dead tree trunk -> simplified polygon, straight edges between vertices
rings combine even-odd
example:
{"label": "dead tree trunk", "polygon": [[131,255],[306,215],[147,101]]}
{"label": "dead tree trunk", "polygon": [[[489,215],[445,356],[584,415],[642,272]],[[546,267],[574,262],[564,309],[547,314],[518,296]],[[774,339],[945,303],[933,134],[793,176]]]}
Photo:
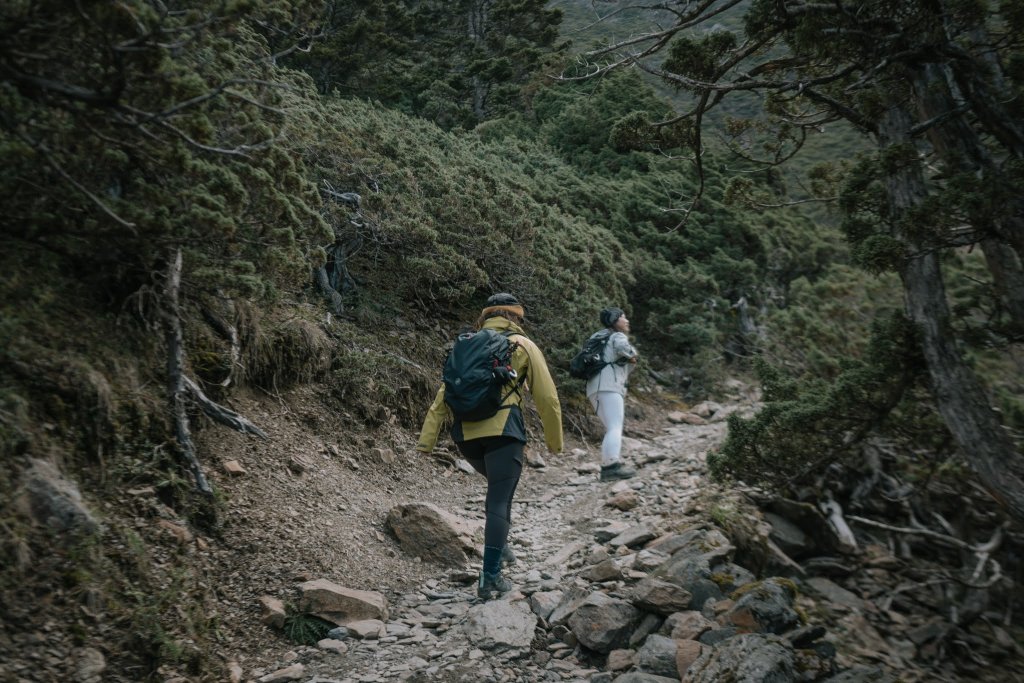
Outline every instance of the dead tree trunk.
{"label": "dead tree trunk", "polygon": [[182,459],[193,475],[198,490],[209,497],[214,492],[199,462],[191,435],[191,430],[187,410],[187,401],[190,397],[212,419],[243,433],[252,434],[267,439],[267,435],[245,417],[210,400],[193,380],[186,375],[184,367],[184,349],[179,296],[182,268],[182,252],[177,248],[169,265],[165,284],[163,318],[167,348],[167,384],[174,424],[174,431]]}
{"label": "dead tree trunk", "polygon": [[[907,254],[900,273],[904,291],[906,312],[919,331],[922,348],[931,381],[931,390],[940,414],[985,487],[1017,520],[1024,521],[1024,461],[991,405],[982,383],[962,357],[956,345],[937,251],[918,236],[919,230],[911,234],[894,227],[894,234],[905,246]],[[898,226],[902,217],[922,203],[927,194],[920,162],[907,161],[890,170],[885,180],[893,225]],[[911,117],[901,105],[893,104],[880,121],[878,140],[880,148],[911,144]]]}
{"label": "dead tree trunk", "polygon": [[178,248],[169,266],[165,286],[165,309],[163,315],[168,354],[167,361],[167,384],[174,424],[174,429],[181,456],[192,473],[199,491],[208,496],[212,496],[213,490],[202,469],[197,457],[191,436],[186,403],[188,390],[183,369],[183,340],[179,302],[182,265],[182,253]]}

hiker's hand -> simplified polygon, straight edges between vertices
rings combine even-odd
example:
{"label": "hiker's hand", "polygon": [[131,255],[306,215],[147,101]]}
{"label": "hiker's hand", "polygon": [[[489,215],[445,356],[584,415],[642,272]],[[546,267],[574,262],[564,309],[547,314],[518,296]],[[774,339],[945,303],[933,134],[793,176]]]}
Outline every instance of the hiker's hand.
{"label": "hiker's hand", "polygon": [[636,356],[632,356],[634,357],[629,358],[629,363],[635,364],[638,362],[638,358]]}

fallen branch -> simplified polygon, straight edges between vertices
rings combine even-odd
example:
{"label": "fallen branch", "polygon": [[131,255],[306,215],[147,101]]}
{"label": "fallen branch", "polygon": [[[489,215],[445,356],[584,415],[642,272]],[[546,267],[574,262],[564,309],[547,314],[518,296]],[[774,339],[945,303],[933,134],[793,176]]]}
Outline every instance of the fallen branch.
{"label": "fallen branch", "polygon": [[[996,540],[996,536],[985,544],[976,546],[951,536],[922,528],[899,527],[856,516],[850,516],[848,519],[854,522],[898,533],[913,535],[920,535],[935,539],[966,550],[979,554],[986,552],[992,551],[985,549]],[[996,530],[1001,540],[1002,527]]]}
{"label": "fallen branch", "polygon": [[827,499],[819,503],[819,507],[826,515],[830,524],[835,532],[841,548],[848,552],[855,551],[858,547],[856,539],[852,531],[844,518],[842,508],[838,502],[828,492]]}

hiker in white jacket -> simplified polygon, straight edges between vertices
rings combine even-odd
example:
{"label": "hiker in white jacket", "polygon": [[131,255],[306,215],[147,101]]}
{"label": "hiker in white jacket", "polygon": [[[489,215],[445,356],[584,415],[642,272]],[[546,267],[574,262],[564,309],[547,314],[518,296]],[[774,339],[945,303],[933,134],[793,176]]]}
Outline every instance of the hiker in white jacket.
{"label": "hiker in white jacket", "polygon": [[637,352],[628,339],[630,328],[629,321],[622,309],[611,307],[601,310],[600,319],[606,329],[594,334],[601,335],[610,334],[603,353],[604,368],[587,381],[586,394],[605,427],[605,433],[602,445],[602,463],[600,481],[627,479],[635,476],[635,470],[621,462],[621,454],[624,418],[624,401],[627,390],[628,379],[637,361]]}

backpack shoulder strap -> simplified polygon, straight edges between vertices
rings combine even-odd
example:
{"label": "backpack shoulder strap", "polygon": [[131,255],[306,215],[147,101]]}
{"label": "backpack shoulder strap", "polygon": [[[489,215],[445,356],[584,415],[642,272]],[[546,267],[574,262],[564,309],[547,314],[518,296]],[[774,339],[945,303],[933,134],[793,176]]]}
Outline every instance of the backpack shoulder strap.
{"label": "backpack shoulder strap", "polygon": [[[500,333],[510,340],[510,358],[517,348],[523,348],[532,363],[532,358],[529,353],[528,349],[521,343],[511,340],[512,335],[516,335],[528,340],[525,334],[511,330],[505,330]],[[518,376],[513,385],[512,389],[501,398],[501,404],[513,393],[519,394],[522,399],[521,388],[525,384],[527,377],[527,373],[523,373],[522,375]]]}

